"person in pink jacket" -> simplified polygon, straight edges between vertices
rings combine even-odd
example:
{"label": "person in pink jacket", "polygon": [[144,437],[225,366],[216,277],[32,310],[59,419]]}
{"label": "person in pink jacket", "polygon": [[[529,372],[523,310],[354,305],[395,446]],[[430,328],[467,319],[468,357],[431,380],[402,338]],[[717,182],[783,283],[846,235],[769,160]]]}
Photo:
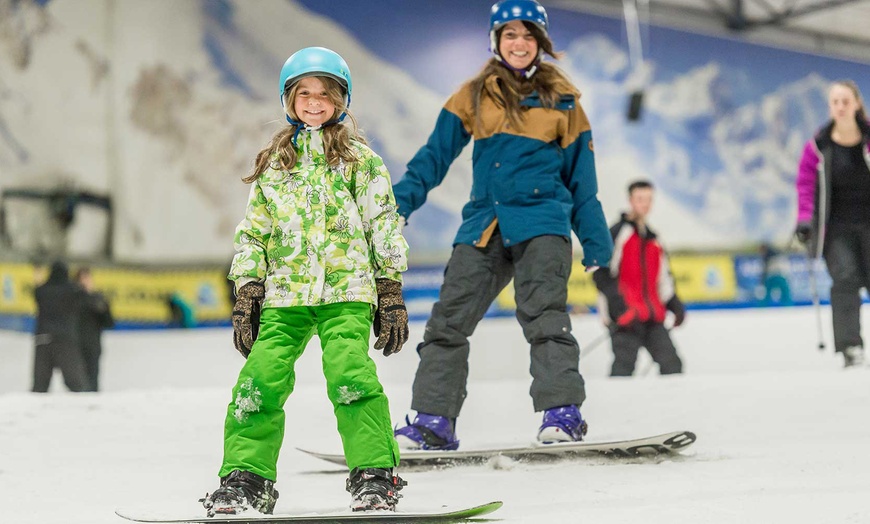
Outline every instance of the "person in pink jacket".
{"label": "person in pink jacket", "polygon": [[860,91],[852,80],[841,80],[832,84],[828,98],[831,119],[804,147],[797,179],[798,209],[797,238],[806,245],[811,255],[824,258],[832,280],[830,296],[836,352],[843,354],[846,367],[863,364],[864,351],[860,328],[861,287],[870,288],[870,129]]}

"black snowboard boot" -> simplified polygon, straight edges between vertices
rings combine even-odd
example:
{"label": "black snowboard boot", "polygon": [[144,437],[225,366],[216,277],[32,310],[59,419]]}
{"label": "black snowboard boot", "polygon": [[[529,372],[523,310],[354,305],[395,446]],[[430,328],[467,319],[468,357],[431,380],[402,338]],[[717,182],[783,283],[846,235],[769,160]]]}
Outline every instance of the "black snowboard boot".
{"label": "black snowboard boot", "polygon": [[394,511],[398,501],[403,496],[398,493],[408,483],[393,473],[391,469],[373,468],[360,469],[355,467],[350,473],[346,483],[346,489],[352,496],[350,508],[354,511],[383,510]]}
{"label": "black snowboard boot", "polygon": [[253,473],[236,469],[226,476],[221,478],[221,486],[212,493],[199,500],[207,510],[207,516],[212,517],[218,514],[236,514],[251,508],[265,514],[271,514],[279,494],[274,488],[273,482]]}

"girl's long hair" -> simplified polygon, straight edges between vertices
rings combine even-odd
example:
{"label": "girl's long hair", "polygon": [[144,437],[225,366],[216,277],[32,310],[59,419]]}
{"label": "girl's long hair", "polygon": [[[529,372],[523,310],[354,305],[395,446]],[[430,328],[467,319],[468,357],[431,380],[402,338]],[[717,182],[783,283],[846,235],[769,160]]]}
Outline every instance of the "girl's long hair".
{"label": "girl's long hair", "polygon": [[[337,81],[330,77],[321,76],[317,78],[324,84],[329,100],[335,107],[334,116],[345,112],[347,116],[344,121],[323,128],[323,144],[327,163],[332,167],[336,167],[341,161],[350,164],[357,162],[358,158],[351,141],[366,144],[355,118],[345,105],[345,91]],[[297,160],[297,151],[292,141],[297,129],[297,125],[288,125],[277,132],[272,138],[268,146],[259,152],[255,159],[253,171],[241,180],[246,183],[252,183],[264,172],[271,167],[289,171],[295,167]],[[300,85],[298,81],[285,95],[284,103],[287,112],[293,120],[300,121],[294,109],[295,99]],[[272,165],[272,156],[277,156],[278,167]]]}
{"label": "girl's long hair", "polygon": [[836,85],[840,85],[849,89],[852,91],[859,105],[859,109],[856,113],[856,119],[862,124],[867,123],[867,117],[862,95],[858,86],[857,83],[850,79],[841,79],[832,83],[832,86]]}
{"label": "girl's long hair", "polygon": [[[550,108],[555,107],[561,95],[572,93],[576,90],[565,74],[557,66],[540,61],[536,72],[528,79],[514,72],[505,66],[497,58],[491,58],[480,72],[468,82],[473,98],[473,109],[477,119],[477,125],[481,125],[480,107],[483,94],[486,89],[485,84],[488,77],[496,75],[503,95],[496,101],[503,106],[509,121],[516,129],[522,129],[522,115],[520,101],[534,91],[538,93],[544,106]],[[534,37],[541,51],[556,59],[562,58],[563,53],[554,51],[553,43],[545,33],[533,23],[523,21],[524,26]],[[499,45],[504,27],[497,31],[496,41]]]}

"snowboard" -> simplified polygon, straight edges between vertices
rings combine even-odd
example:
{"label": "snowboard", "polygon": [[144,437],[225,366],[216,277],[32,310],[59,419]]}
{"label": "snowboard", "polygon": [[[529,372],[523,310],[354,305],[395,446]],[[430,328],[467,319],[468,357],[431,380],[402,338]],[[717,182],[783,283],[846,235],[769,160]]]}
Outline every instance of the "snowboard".
{"label": "snowboard", "polygon": [[482,505],[452,510],[425,512],[404,512],[400,510],[393,512],[384,511],[324,514],[286,515],[233,515],[209,517],[200,517],[173,519],[165,519],[142,516],[116,511],[117,515],[125,519],[136,522],[160,524],[199,524],[221,522],[230,522],[234,524],[285,524],[316,523],[355,524],[359,522],[372,523],[384,522],[389,523],[408,522],[421,524],[430,522],[437,523],[459,522],[483,516],[491,513],[502,507],[503,501],[494,501]]}
{"label": "snowboard", "polygon": [[[484,462],[494,457],[501,456],[521,461],[538,461],[589,455],[598,456],[602,455],[620,458],[650,456],[677,453],[682,451],[696,441],[696,435],[689,431],[679,431],[644,438],[604,442],[577,442],[546,444],[536,444],[526,447],[513,447],[460,451],[446,451],[402,450],[400,460],[400,467],[419,467],[477,463]],[[317,458],[340,465],[346,465],[343,454],[328,454],[297,448],[301,451]]]}

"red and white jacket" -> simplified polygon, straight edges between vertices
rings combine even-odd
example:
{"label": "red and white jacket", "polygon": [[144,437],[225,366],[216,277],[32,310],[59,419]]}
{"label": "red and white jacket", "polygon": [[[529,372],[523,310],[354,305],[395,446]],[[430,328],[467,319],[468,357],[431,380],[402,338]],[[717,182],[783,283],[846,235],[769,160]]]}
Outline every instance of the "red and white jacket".
{"label": "red and white jacket", "polygon": [[[668,302],[675,296],[675,286],[667,255],[654,233],[647,227],[643,233],[638,228],[636,223],[630,220],[626,214],[622,214],[621,220],[610,228],[614,244],[613,256],[609,268],[610,275],[617,283],[619,293],[629,311],[634,310],[637,321],[663,323],[666,316]],[[608,313],[607,295],[599,293],[599,311],[606,325],[614,322]]]}

